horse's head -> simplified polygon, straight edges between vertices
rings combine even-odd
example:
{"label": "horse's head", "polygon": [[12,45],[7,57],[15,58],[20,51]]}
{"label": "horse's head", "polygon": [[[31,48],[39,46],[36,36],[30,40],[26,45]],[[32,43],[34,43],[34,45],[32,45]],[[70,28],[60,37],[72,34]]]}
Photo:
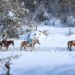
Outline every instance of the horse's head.
{"label": "horse's head", "polygon": [[39,40],[37,39],[35,39],[34,41],[35,45],[36,43],[39,44],[40,44]]}
{"label": "horse's head", "polygon": [[12,45],[14,45],[14,41],[11,41]]}
{"label": "horse's head", "polygon": [[36,42],[39,44],[40,44],[39,40],[37,38]]}

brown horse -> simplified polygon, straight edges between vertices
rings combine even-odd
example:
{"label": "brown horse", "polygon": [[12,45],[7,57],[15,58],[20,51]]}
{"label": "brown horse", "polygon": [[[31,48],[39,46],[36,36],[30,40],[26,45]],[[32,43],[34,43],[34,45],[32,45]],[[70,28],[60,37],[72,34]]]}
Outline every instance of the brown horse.
{"label": "brown horse", "polygon": [[72,51],[72,46],[75,46],[75,40],[73,41],[68,41],[68,47],[69,51]]}
{"label": "brown horse", "polygon": [[0,41],[0,45],[2,47],[0,48],[5,47],[8,49],[8,48],[10,44],[14,45],[14,41],[12,40],[8,40],[10,41]]}
{"label": "brown horse", "polygon": [[33,41],[32,39],[32,44],[31,45],[27,42],[29,41],[22,41],[21,44],[20,49],[21,51],[23,47],[24,49],[30,47],[31,48],[35,47],[35,44],[40,44],[39,40],[38,39],[34,39]]}

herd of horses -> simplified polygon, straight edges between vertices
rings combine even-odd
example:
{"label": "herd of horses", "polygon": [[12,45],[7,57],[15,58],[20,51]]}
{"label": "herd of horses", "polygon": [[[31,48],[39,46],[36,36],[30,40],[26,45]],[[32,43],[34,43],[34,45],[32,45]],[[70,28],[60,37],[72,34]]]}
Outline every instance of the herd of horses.
{"label": "herd of horses", "polygon": [[[29,47],[34,48],[36,44],[40,44],[39,40],[37,39],[33,39],[32,41],[32,45],[31,43],[30,45],[28,41],[22,41],[20,45],[20,49],[21,51],[23,47],[24,49]],[[6,47],[7,51],[8,49],[8,48],[11,44],[14,45],[14,41],[13,40],[10,40],[6,41],[0,41],[0,46],[2,50],[2,47]],[[67,46],[67,48],[70,50],[68,51],[72,51],[72,47],[75,46],[75,40],[71,40],[73,41],[68,41]]]}
{"label": "herd of horses", "polygon": [[[20,50],[30,47],[30,48],[34,48],[36,44],[40,44],[39,40],[37,39],[33,39],[32,41],[32,45],[31,43],[30,45],[28,41],[22,41],[20,46]],[[1,50],[3,46],[4,47],[8,50],[8,47],[12,44],[14,47],[14,41],[13,40],[10,40],[6,41],[0,41],[0,46]]]}

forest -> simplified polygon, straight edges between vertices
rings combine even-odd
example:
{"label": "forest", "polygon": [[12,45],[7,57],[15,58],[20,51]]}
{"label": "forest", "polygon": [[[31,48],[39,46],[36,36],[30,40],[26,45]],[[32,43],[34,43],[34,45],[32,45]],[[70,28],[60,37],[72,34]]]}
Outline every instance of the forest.
{"label": "forest", "polygon": [[[8,35],[10,35],[10,37],[14,37],[18,37],[18,36],[22,30],[23,30],[23,25],[26,28],[34,27],[35,25],[35,27],[41,25],[42,22],[45,25],[51,26],[62,27],[74,27],[75,25],[75,1],[73,0],[0,0],[0,33],[1,33],[7,32]],[[10,34],[13,33],[12,35]],[[21,31],[19,31],[20,29]],[[14,33],[14,36],[13,35]]]}

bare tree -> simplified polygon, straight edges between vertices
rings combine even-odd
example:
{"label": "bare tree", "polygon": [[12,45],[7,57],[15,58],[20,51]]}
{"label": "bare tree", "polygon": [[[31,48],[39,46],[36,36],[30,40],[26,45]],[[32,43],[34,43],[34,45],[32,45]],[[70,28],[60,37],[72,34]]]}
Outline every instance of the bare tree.
{"label": "bare tree", "polygon": [[5,63],[6,71],[6,75],[10,75],[10,61],[8,61]]}

